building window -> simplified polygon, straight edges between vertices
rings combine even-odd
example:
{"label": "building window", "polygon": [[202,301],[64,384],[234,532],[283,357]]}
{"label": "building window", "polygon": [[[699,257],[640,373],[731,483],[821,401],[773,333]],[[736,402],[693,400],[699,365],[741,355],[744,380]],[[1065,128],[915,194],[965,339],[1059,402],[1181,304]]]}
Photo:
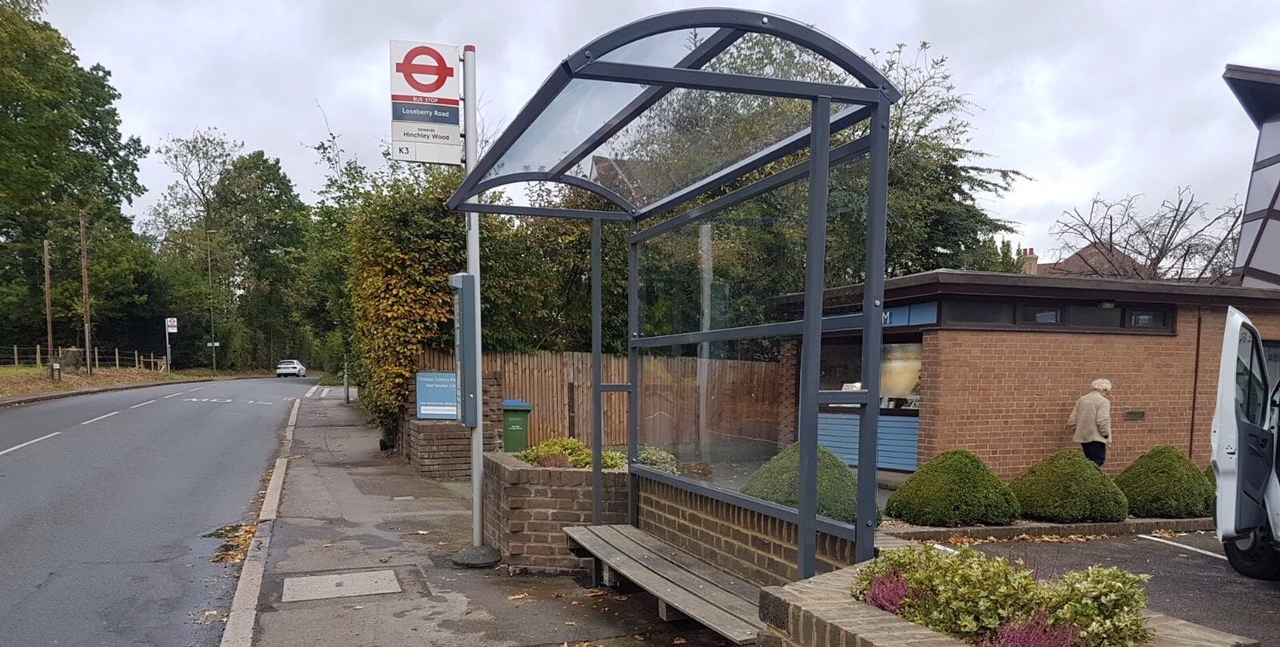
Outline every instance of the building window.
{"label": "building window", "polygon": [[1091,328],[1122,328],[1124,310],[1109,302],[1102,305],[1072,305],[1067,307],[1067,313],[1066,321],[1069,326]]}
{"label": "building window", "polygon": [[1019,323],[1039,325],[1059,324],[1063,324],[1063,312],[1062,308],[1057,306],[1023,305],[1019,319]]}
{"label": "building window", "polygon": [[1168,329],[1170,317],[1168,311],[1163,310],[1141,309],[1131,309],[1128,314],[1128,327],[1138,329]]}
{"label": "building window", "polygon": [[1006,302],[955,301],[946,303],[946,317],[949,322],[954,323],[1012,324],[1014,320],[1013,312],[1014,312],[1013,304]]}

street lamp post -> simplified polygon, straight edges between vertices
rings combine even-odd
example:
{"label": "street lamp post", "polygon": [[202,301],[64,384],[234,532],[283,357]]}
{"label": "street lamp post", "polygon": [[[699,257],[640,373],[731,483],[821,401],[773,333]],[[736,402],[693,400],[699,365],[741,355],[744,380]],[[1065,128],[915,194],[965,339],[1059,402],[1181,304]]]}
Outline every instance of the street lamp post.
{"label": "street lamp post", "polygon": [[210,347],[212,350],[212,369],[215,373],[217,369],[217,353],[218,345],[215,332],[214,305],[214,288],[211,257],[211,241],[210,234],[218,232],[220,230],[212,230],[205,228],[206,240],[206,245],[207,261],[209,284],[209,309]]}

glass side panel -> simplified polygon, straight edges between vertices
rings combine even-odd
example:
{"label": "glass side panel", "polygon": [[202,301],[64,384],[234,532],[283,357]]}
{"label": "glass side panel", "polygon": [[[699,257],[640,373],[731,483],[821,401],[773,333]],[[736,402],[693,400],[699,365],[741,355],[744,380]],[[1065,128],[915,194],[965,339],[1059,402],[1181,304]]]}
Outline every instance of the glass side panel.
{"label": "glass side panel", "polygon": [[781,207],[806,194],[806,183],[798,183],[642,243],[640,253],[641,304],[641,332],[645,337],[795,320],[803,314],[802,302],[794,297],[803,292],[806,236],[804,213]]}
{"label": "glass side panel", "polygon": [[1115,307],[1113,303],[1110,307],[1106,307],[1095,305],[1067,305],[1066,324],[1076,327],[1101,328],[1121,328],[1123,320],[1123,309]]}
{"label": "glass side panel", "polygon": [[1280,154],[1280,119],[1276,119],[1265,123],[1260,127],[1258,138],[1255,159],[1255,163],[1274,156]]}
{"label": "glass side panel", "polygon": [[545,171],[557,164],[586,138],[597,130],[645,90],[645,86],[574,79],[557,95],[484,177],[487,179],[505,174],[532,171]]}
{"label": "glass side panel", "polygon": [[751,33],[744,36],[707,64],[704,68],[709,71],[792,80],[848,85],[862,85],[849,74],[828,59],[804,47],[768,34]]}
{"label": "glass side panel", "polygon": [[679,475],[739,492],[761,466],[795,441],[797,371],[796,356],[799,338],[766,338],[740,341],[685,345],[656,349],[643,349],[641,367],[638,441],[641,446],[657,447],[676,455]]}
{"label": "glass side panel", "polygon": [[1277,186],[1280,181],[1280,162],[1253,172],[1249,186],[1245,206],[1245,214],[1250,214],[1268,208],[1272,202]]}

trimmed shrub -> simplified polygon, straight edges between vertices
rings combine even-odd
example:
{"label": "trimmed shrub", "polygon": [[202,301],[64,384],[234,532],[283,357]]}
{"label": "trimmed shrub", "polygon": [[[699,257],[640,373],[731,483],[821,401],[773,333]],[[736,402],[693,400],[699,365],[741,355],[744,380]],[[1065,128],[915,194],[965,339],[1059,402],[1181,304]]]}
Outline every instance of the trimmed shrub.
{"label": "trimmed shrub", "polygon": [[1068,449],[1056,453],[1027,469],[1009,484],[1017,498],[1024,518],[1059,523],[1115,522],[1124,520],[1128,514],[1128,503],[1124,494],[1108,476],[1076,449]]}
{"label": "trimmed shrub", "polygon": [[637,456],[637,463],[661,471],[671,474],[676,474],[678,467],[678,459],[671,453],[658,447],[650,446],[644,446],[639,448]]}
{"label": "trimmed shrub", "polygon": [[[566,458],[571,468],[591,468],[593,463],[592,449],[580,440],[564,438],[545,441],[527,448],[516,455],[518,459],[535,466],[559,466],[559,461],[549,465],[545,461],[554,458]],[[620,469],[626,466],[626,454],[616,451],[605,451],[602,455],[602,468],[607,469]]]}
{"label": "trimmed shrub", "polygon": [[975,453],[967,450],[953,450],[941,454],[928,461],[889,497],[885,510],[886,515],[919,525],[949,527],[972,525],[1008,525],[1018,518],[1020,512],[1018,502],[1009,487],[992,472]]}
{"label": "trimmed shrub", "polygon": [[994,559],[968,548],[952,554],[928,546],[887,551],[861,569],[852,592],[855,597],[881,608],[896,607],[901,617],[934,630],[983,647],[1133,647],[1150,639],[1151,633],[1144,618],[1147,597],[1144,586],[1149,577],[1112,568],[1092,567],[1084,571],[1070,571],[1057,580],[1039,581],[1021,560]]}
{"label": "trimmed shrub", "polygon": [[[818,446],[818,490],[817,511],[819,515],[849,523],[856,521],[857,488],[856,473],[840,459],[824,447]],[[800,448],[798,443],[794,443],[774,457],[751,476],[741,489],[741,493],[790,507],[799,507],[799,479]]]}
{"label": "trimmed shrub", "polygon": [[1209,504],[1214,498],[1214,489],[1199,468],[1181,450],[1169,445],[1163,445],[1155,448],[1141,456],[1116,477],[1115,482],[1128,499],[1130,514],[1136,517],[1153,518],[1184,518],[1209,516],[1210,511]]}

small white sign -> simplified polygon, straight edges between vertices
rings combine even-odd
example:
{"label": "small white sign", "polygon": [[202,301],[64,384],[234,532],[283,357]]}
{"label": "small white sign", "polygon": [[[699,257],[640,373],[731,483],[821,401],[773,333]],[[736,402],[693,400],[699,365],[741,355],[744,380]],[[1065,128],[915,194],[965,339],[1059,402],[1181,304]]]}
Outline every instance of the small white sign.
{"label": "small white sign", "polygon": [[459,46],[405,41],[391,41],[390,53],[391,74],[392,130],[391,150],[392,160],[455,165],[462,165],[460,82],[461,70]]}
{"label": "small white sign", "polygon": [[166,318],[165,323],[167,333],[178,333],[178,320],[175,318]]}

